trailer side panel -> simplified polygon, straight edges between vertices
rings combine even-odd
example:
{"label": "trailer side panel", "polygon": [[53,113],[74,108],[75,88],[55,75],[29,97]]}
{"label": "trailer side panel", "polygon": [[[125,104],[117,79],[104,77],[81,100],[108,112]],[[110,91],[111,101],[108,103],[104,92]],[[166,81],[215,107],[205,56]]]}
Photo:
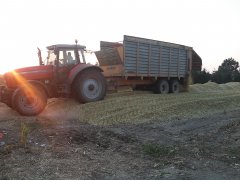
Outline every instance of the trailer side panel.
{"label": "trailer side panel", "polygon": [[159,41],[140,38],[128,36],[124,36],[124,74],[125,76],[162,77],[166,77],[170,78],[172,77],[176,77],[180,78],[185,76],[188,70],[188,51],[193,49],[191,47],[170,43]]}

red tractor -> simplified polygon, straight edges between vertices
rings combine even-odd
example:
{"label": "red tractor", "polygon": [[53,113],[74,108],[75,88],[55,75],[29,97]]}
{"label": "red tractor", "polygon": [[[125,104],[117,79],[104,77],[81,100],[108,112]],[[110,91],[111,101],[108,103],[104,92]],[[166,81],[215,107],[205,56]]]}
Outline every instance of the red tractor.
{"label": "red tractor", "polygon": [[84,53],[86,47],[77,44],[73,45],[60,44],[47,47],[48,51],[48,56],[45,63],[43,63],[40,50],[38,48],[39,66],[27,67],[14,70],[3,75],[6,85],[0,87],[0,101],[5,103],[20,113],[20,114],[30,116],[38,114],[45,108],[48,98],[57,97],[75,97],[79,102],[84,103],[101,100],[105,97],[106,91],[106,83],[100,67],[86,63]]}

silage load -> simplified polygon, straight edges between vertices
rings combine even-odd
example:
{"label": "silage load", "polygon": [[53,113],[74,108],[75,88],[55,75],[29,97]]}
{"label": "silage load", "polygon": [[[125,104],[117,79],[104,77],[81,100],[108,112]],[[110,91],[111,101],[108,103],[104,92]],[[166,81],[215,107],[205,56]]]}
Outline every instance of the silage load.
{"label": "silage load", "polygon": [[155,94],[147,92],[141,92],[135,91],[126,94],[122,93],[117,93],[113,95],[107,95],[106,100],[91,103],[81,104],[73,100],[65,99],[56,99],[48,104],[48,108],[40,115],[50,118],[54,118],[59,121],[62,119],[76,120],[80,122],[98,125],[129,124],[135,124],[152,121],[152,120],[163,121],[204,117],[216,113],[225,113],[234,110],[240,110],[240,90],[236,90],[240,88],[239,83],[228,83],[224,85],[220,85],[213,83],[205,83],[207,84],[200,85],[200,84],[191,86],[190,92],[186,92],[177,94]]}
{"label": "silage load", "polygon": [[212,82],[208,82],[204,84],[198,84],[190,85],[189,88],[189,92],[209,92],[226,91],[230,90],[233,91],[239,91],[240,89],[240,82],[231,82],[224,84],[219,84]]}

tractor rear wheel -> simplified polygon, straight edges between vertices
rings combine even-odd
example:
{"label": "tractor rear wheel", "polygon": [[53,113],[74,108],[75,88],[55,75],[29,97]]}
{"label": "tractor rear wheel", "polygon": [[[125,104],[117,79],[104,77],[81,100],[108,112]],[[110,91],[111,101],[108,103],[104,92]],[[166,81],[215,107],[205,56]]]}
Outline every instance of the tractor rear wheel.
{"label": "tractor rear wheel", "polygon": [[84,103],[96,101],[104,99],[104,97],[106,93],[106,82],[104,77],[100,71],[96,70],[92,69],[94,70],[86,70],[79,74],[76,79],[74,83],[74,88],[73,90],[76,96],[77,100],[81,102],[82,103]]}
{"label": "tractor rear wheel", "polygon": [[29,85],[31,86],[27,86],[21,87],[15,90],[12,97],[12,102],[13,108],[21,114],[21,115],[32,116],[39,114],[45,107],[47,103],[47,96],[45,92],[41,87],[37,87],[33,86]]}

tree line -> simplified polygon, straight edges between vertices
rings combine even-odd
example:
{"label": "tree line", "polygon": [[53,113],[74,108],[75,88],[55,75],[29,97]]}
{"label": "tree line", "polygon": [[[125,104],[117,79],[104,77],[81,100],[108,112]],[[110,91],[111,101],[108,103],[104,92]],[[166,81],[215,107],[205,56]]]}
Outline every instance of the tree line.
{"label": "tree line", "polygon": [[232,58],[228,58],[227,60],[226,58],[218,68],[218,70],[213,72],[213,73],[208,72],[205,68],[201,71],[196,71],[192,72],[192,77],[193,83],[205,83],[209,81],[215,82],[219,84],[230,82],[240,82],[240,70],[238,61]]}

